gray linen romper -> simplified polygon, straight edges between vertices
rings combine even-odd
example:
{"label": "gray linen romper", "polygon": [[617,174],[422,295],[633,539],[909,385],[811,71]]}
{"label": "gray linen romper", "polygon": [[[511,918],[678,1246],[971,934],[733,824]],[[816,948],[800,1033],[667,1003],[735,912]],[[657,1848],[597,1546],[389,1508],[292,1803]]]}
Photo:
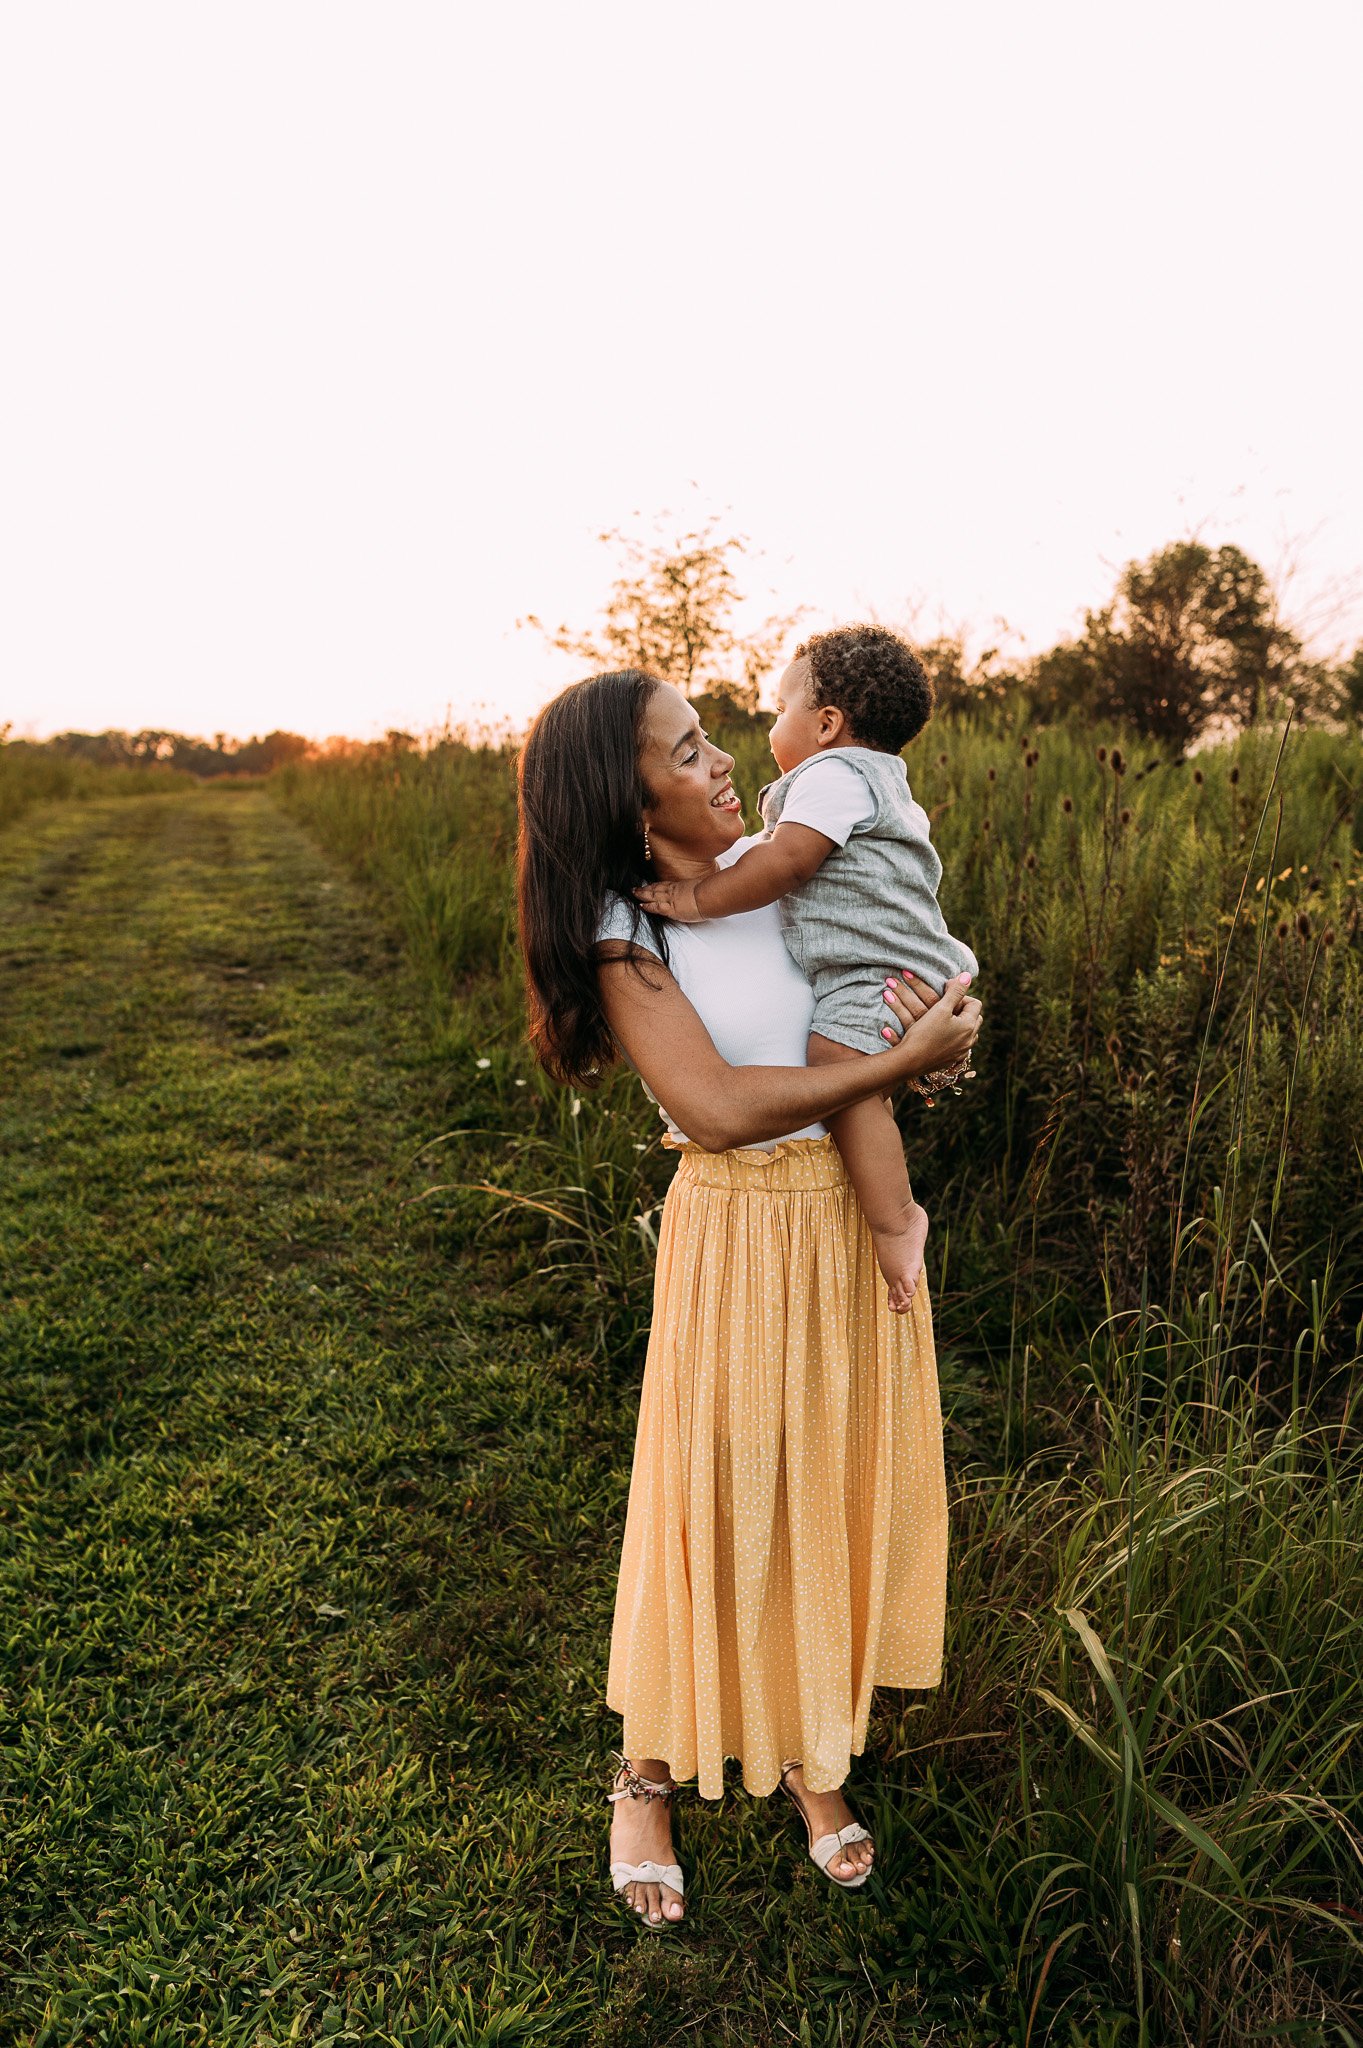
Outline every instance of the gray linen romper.
{"label": "gray linen romper", "polygon": [[816,993],[811,1031],[865,1053],[886,1050],[876,1003],[885,973],[910,968],[938,992],[952,976],[980,971],[973,951],[949,932],[936,896],[943,866],[931,842],[927,814],[911,795],[903,757],[853,745],[824,750],[758,791],[758,807],[768,834],[774,829],[798,779],[822,761],[833,758],[853,768],[866,781],[875,804],[874,816],[854,826],[844,846],[833,848],[812,878],[779,900],[786,947]]}

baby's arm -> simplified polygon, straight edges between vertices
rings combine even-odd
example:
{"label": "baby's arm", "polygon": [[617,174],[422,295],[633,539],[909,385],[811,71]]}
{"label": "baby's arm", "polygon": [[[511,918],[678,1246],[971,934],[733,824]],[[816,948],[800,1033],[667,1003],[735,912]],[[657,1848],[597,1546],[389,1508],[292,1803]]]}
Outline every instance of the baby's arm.
{"label": "baby's arm", "polygon": [[687,923],[729,916],[768,905],[809,880],[837,843],[812,827],[794,823],[777,823],[771,838],[748,849],[737,861],[696,882],[678,881],[641,885],[632,892],[645,909],[664,917]]}

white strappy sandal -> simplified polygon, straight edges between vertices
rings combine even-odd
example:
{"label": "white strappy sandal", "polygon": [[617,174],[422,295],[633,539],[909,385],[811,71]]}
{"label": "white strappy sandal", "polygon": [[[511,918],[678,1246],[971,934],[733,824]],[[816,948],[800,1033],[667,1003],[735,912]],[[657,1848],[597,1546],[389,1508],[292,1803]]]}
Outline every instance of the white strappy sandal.
{"label": "white strappy sandal", "polygon": [[[622,1861],[611,1862],[609,1867],[614,1892],[621,1895],[631,1882],[650,1882],[667,1885],[681,1896],[684,1892],[683,1873],[678,1863],[662,1864],[650,1858],[637,1865]],[[620,1762],[613,1781],[615,1788],[603,1794],[607,1802],[634,1796],[671,1799],[678,1788],[671,1775],[664,1781],[649,1780],[635,1771],[623,1752],[614,1752]],[[631,1911],[644,1927],[653,1932],[681,1924],[685,1916],[673,1920],[664,1910],[656,1922],[632,1906]]]}
{"label": "white strappy sandal", "polygon": [[793,1759],[782,1763],[780,1785],[795,1805],[805,1823],[810,1857],[833,1883],[844,1889],[856,1888],[864,1884],[873,1865],[851,1877],[838,1877],[829,1867],[835,1858],[839,1858],[845,1845],[861,1841],[872,1841],[871,1833],[859,1822],[851,1821],[835,1832],[830,1832],[813,1841],[808,1817],[804,1805],[787,1780],[786,1773],[801,1766],[801,1759]]}

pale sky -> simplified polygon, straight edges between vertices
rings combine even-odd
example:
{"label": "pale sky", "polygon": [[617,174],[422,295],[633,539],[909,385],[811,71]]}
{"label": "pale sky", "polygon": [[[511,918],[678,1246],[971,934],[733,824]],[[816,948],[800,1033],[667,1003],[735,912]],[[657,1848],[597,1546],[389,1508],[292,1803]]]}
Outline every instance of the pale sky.
{"label": "pale sky", "polygon": [[807,603],[811,628],[861,616],[968,630],[968,645],[1048,646],[1109,596],[1122,563],[1189,533],[1242,546],[1276,576],[1295,560],[1284,606],[1324,653],[1363,639],[1363,413],[1358,398],[1360,199],[1357,117],[1363,19],[1357,0],[935,5],[779,0],[476,7],[413,0],[15,1],[0,12],[0,552],[0,720],[33,737],[71,726],[369,734],[472,714],[520,719],[580,670],[515,623],[524,612],[588,626],[614,569],[599,530],[719,510],[758,547],[755,613]]}

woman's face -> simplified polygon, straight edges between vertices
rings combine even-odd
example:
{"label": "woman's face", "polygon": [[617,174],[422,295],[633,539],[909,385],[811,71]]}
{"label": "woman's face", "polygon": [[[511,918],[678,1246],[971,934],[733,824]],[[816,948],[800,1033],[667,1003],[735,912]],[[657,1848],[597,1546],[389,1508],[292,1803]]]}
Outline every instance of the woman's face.
{"label": "woman's face", "polygon": [[645,710],[640,767],[648,797],[642,814],[650,835],[654,867],[662,876],[670,858],[682,863],[712,860],[743,835],[742,808],[729,780],[734,759],[705,738],[694,707],[672,684],[660,684],[652,693]]}

